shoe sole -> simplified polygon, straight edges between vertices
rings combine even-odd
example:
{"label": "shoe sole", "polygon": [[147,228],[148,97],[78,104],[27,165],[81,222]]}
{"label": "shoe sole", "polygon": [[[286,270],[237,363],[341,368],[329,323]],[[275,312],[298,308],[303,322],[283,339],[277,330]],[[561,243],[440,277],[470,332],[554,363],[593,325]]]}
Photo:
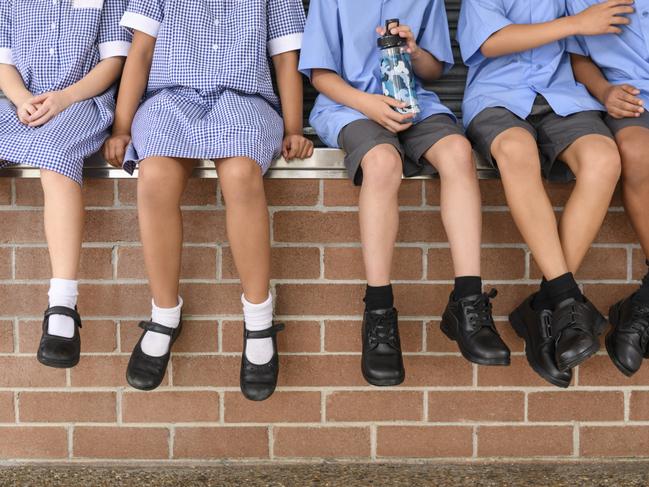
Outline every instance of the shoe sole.
{"label": "shoe sole", "polygon": [[40,353],[37,353],[37,358],[38,362],[45,366],[62,369],[72,368],[76,366],[80,362],[80,357],[76,357],[76,358],[70,361],[59,361],[43,358]]}
{"label": "shoe sole", "polygon": [[557,361],[557,366],[559,370],[563,372],[574,368],[582,364],[598,352],[600,348],[600,344],[598,340],[594,345],[580,353],[577,357],[572,360],[567,362],[563,361]]}
{"label": "shoe sole", "polygon": [[509,315],[509,321],[517,335],[525,341],[525,352],[528,363],[533,370],[541,377],[552,385],[562,388],[568,388],[571,382],[561,381],[551,376],[536,363],[530,353],[530,349],[528,346],[528,340],[527,331],[523,321],[518,315],[519,314],[515,311]]}
{"label": "shoe sole", "polygon": [[457,338],[446,321],[442,320],[440,327],[441,331],[452,341],[456,342],[463,357],[470,362],[480,365],[487,366],[509,366],[511,363],[511,359],[500,360],[496,359],[484,359],[475,357],[465,350],[461,342]]}
{"label": "shoe sole", "polygon": [[612,340],[614,332],[619,324],[619,304],[614,304],[609,311],[609,320],[613,327],[606,337],[605,342],[605,346],[609,357],[618,370],[628,377],[634,376],[635,372],[629,370],[614,356]]}

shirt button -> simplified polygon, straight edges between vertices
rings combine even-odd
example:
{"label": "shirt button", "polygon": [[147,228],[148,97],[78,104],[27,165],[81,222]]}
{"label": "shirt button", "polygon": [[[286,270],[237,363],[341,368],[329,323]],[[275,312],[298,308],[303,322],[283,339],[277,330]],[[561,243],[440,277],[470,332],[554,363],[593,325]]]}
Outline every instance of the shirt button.
{"label": "shirt button", "polygon": [[217,26],[220,24],[220,21],[217,19],[214,20],[214,25]]}
{"label": "shirt button", "polygon": [[642,14],[643,18],[644,16],[645,18],[649,16],[649,11],[643,11]]}
{"label": "shirt button", "polygon": [[58,25],[54,22],[52,22],[51,27],[52,30],[55,30],[57,26]]}
{"label": "shirt button", "polygon": [[50,48],[49,51],[49,53],[52,57],[55,53],[55,49],[54,48]]}
{"label": "shirt button", "polygon": [[539,70],[543,69],[543,65],[539,64],[537,64],[536,67],[537,70]]}
{"label": "shirt button", "polygon": [[213,50],[216,51],[217,51],[219,47],[218,44],[213,44],[212,47]]}
{"label": "shirt button", "polygon": [[53,5],[57,5],[58,4],[58,0],[52,0]]}

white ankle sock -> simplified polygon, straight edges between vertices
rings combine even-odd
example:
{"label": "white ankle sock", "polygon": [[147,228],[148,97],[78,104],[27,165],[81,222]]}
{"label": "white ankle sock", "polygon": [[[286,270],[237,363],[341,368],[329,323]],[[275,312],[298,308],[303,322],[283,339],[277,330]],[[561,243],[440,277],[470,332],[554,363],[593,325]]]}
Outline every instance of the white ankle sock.
{"label": "white ankle sock", "polygon": [[[168,353],[170,346],[171,337],[167,335],[151,331],[147,331],[141,342],[142,351],[147,355],[154,357],[161,357]],[[152,316],[151,320],[156,323],[171,328],[177,328],[180,323],[183,301],[181,297],[178,297],[178,306],[171,308],[160,308],[152,301]]]}
{"label": "white ankle sock", "polygon": [[[78,293],[78,281],[54,278],[50,280],[50,288],[48,294],[50,307],[61,306],[74,309],[77,303]],[[75,333],[75,324],[73,319],[64,315],[53,315],[49,317],[48,328],[48,334],[69,338],[73,337]]]}
{"label": "white ankle sock", "polygon": [[[259,331],[267,329],[272,326],[273,314],[273,302],[272,297],[269,292],[269,298],[264,302],[260,304],[253,304],[247,301],[243,295],[241,299],[243,306],[243,311],[246,329],[250,331]],[[268,363],[272,358],[274,352],[272,338],[264,338],[262,339],[248,339],[246,345],[246,357],[252,364],[261,365]]]}

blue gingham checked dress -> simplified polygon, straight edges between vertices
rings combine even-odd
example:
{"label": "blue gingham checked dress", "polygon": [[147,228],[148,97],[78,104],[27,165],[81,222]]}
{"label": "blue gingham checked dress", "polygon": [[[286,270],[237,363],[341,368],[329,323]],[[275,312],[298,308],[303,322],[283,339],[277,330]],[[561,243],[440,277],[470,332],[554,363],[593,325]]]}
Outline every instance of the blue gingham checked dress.
{"label": "blue gingham checked dress", "polygon": [[[127,55],[130,46],[131,34],[118,26],[126,7],[127,0],[0,0],[0,63],[15,65],[29,91],[35,95],[63,89],[81,80],[103,59]],[[21,163],[60,173],[81,184],[84,159],[99,150],[108,135],[108,129],[113,123],[115,87],[100,96],[74,104],[41,127],[31,128],[18,121],[15,105],[5,99],[0,100],[0,160],[10,161],[2,165]]]}
{"label": "blue gingham checked dress", "polygon": [[139,161],[151,157],[166,157],[216,159],[235,157],[246,157],[256,161],[264,173],[281,151],[283,128],[279,102],[272,85],[269,58],[282,53],[300,49],[305,20],[302,0],[130,0],[121,25],[157,37],[145,100],[137,112],[132,127],[132,142],[127,151],[124,167],[131,174]]}

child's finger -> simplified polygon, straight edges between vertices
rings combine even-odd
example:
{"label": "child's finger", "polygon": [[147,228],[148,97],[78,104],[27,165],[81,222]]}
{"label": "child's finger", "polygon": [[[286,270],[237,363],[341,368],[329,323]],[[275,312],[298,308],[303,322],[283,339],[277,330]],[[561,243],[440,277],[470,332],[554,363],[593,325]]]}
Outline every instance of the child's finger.
{"label": "child's finger", "polygon": [[631,95],[635,96],[640,95],[641,91],[633,86],[626,84],[620,86],[621,89],[625,92]]}
{"label": "child's finger", "polygon": [[30,114],[29,118],[28,118],[30,122],[37,120],[47,113],[49,111],[49,107],[44,104],[37,109],[34,113]]}
{"label": "child's finger", "polygon": [[43,94],[35,96],[28,100],[28,103],[34,105],[43,103],[49,96],[48,92]]}
{"label": "child's finger", "polygon": [[643,105],[643,101],[635,96],[629,94],[625,92],[621,92],[620,94],[619,92],[619,99],[636,106],[641,106]]}

